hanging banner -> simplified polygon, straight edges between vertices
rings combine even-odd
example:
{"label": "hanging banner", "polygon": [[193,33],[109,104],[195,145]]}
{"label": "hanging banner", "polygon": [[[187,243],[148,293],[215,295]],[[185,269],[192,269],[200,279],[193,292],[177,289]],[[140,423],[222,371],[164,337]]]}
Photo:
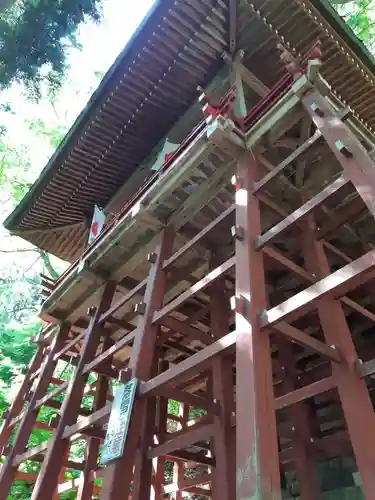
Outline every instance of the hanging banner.
{"label": "hanging banner", "polygon": [[159,171],[178,148],[180,144],[176,144],[169,142],[167,138],[166,141],[161,152],[158,157],[156,161],[151,168],[152,171]]}
{"label": "hanging banner", "polygon": [[104,226],[105,219],[105,215],[103,211],[97,206],[95,204],[94,211],[92,222],[90,228],[88,243],[90,245],[96,238],[101,232]]}
{"label": "hanging banner", "polygon": [[116,391],[112,406],[105,439],[101,455],[101,464],[104,465],[115,460],[120,458],[123,454],[130,420],[134,401],[138,383],[138,379],[133,379],[125,384],[119,386]]}

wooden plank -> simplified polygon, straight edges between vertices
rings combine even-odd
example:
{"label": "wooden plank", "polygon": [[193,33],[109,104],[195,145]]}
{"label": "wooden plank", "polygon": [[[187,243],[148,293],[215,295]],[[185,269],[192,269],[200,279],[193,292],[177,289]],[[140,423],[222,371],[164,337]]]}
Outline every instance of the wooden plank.
{"label": "wooden plank", "polygon": [[283,170],[304,153],[318,141],[321,137],[320,131],[316,131],[313,136],[312,136],[294,151],[290,155],[259,181],[255,183],[253,192],[256,193],[261,189],[265,187],[267,183],[276,178]]}
{"label": "wooden plank", "polygon": [[158,446],[151,448],[148,452],[148,457],[152,458],[173,453],[173,451],[187,448],[192,445],[201,441],[207,440],[212,436],[214,432],[214,428],[213,424],[208,424],[203,426],[199,426],[195,429],[193,425],[188,431],[181,435],[174,437],[170,435],[168,441]]}
{"label": "wooden plank", "polygon": [[235,257],[232,257],[212,271],[194,285],[170,302],[163,308],[161,310],[154,313],[153,322],[158,322],[162,318],[170,313],[190,298],[202,291],[215,281],[221,277],[225,273],[235,265]]}
{"label": "wooden plank", "polygon": [[158,394],[158,391],[162,391],[166,385],[173,383],[173,385],[177,385],[183,381],[189,379],[191,375],[199,370],[203,370],[207,363],[211,361],[214,357],[227,351],[234,346],[236,339],[236,333],[235,331],[228,334],[209,346],[174,366],[150,380],[140,385],[140,395],[154,394]]}
{"label": "wooden plank", "polygon": [[220,223],[233,213],[235,208],[233,204],[223,212],[194,237],[189,241],[182,247],[173,255],[163,263],[163,269],[165,269],[172,265],[175,261],[179,258],[196,244],[203,238],[213,229]]}
{"label": "wooden plank", "polygon": [[288,406],[292,405],[333,389],[337,386],[334,377],[330,376],[306,386],[294,390],[275,399],[275,409],[283,409]]}
{"label": "wooden plank", "polygon": [[292,225],[296,224],[301,221],[302,218],[305,217],[321,205],[331,196],[336,193],[349,182],[342,176],[341,176],[321,191],[315,196],[307,202],[269,230],[264,234],[258,237],[256,241],[256,248],[260,249],[265,245],[271,242],[276,237],[281,236],[284,232],[292,227]]}
{"label": "wooden plank", "polygon": [[354,288],[374,277],[375,259],[375,249],[371,251],[311,286],[275,307],[270,309],[262,316],[261,323],[262,328],[266,328],[272,326],[281,321],[293,321],[315,308],[318,301],[327,294],[337,298],[341,297]]}

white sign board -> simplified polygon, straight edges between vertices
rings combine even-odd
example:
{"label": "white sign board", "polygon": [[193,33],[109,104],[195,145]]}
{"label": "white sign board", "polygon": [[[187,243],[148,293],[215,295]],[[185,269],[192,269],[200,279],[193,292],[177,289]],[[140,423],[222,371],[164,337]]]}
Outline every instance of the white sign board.
{"label": "white sign board", "polygon": [[130,420],[134,401],[138,383],[138,380],[134,378],[127,383],[121,385],[117,388],[113,402],[105,439],[101,455],[101,464],[103,465],[120,458],[123,454]]}

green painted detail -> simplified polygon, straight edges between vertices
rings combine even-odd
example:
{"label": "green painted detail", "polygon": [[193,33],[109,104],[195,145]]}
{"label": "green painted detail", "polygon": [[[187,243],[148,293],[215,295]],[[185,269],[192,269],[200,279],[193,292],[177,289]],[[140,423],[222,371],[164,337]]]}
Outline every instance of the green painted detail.
{"label": "green painted detail", "polygon": [[77,267],[76,272],[78,274],[79,274],[84,270],[86,262],[84,259],[81,259]]}
{"label": "green painted detail", "polygon": [[245,117],[247,114],[247,109],[244,89],[243,82],[241,75],[237,72],[235,72],[236,97],[235,99],[234,114],[236,116]]}

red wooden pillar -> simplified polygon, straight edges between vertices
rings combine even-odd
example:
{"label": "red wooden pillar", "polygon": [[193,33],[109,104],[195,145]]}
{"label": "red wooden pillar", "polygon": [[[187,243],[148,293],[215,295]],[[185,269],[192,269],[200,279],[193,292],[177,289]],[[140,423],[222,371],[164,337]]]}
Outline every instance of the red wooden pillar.
{"label": "red wooden pillar", "polygon": [[[212,386],[213,398],[220,404],[221,410],[220,416],[214,415],[214,421],[215,429],[212,441],[216,466],[213,474],[212,489],[214,498],[219,498],[223,500],[232,500],[235,496],[235,457],[233,447],[231,418],[234,411],[234,403],[233,370],[232,366],[233,362],[232,356],[227,357],[219,357],[214,359],[212,369]],[[226,291],[225,278],[221,278],[210,287],[210,321],[211,333],[219,338],[225,336],[229,330],[230,306]],[[213,258],[213,267],[218,264]]]}
{"label": "red wooden pillar", "polygon": [[281,497],[279,459],[272,378],[272,369],[269,336],[260,327],[260,316],[267,307],[267,297],[262,253],[255,250],[254,245],[255,238],[261,234],[261,226],[259,202],[252,193],[254,184],[257,179],[257,163],[253,153],[249,152],[244,154],[238,163],[235,198],[236,202],[236,329],[237,334],[236,349],[236,412],[237,454],[236,473],[237,499],[252,498],[279,500]]}
{"label": "red wooden pillar", "polygon": [[[366,384],[356,371],[357,355],[341,303],[330,296],[326,296],[319,301],[317,309],[321,325],[327,344],[336,348],[342,355],[344,363],[332,363],[332,374],[336,381],[338,392],[346,421],[351,442],[362,481],[364,495],[367,500],[374,499],[375,492],[375,415]],[[304,233],[303,246],[306,267],[320,279],[330,274],[331,270],[322,243],[315,237],[316,231],[313,218],[309,217],[309,226]]]}
{"label": "red wooden pillar", "polygon": [[116,288],[116,282],[109,282],[105,287],[99,304],[97,308],[90,318],[89,326],[86,332],[85,338],[79,360],[68,388],[66,394],[61,410],[59,422],[50,441],[46,455],[32,495],[32,500],[45,500],[57,486],[60,472],[62,465],[62,460],[70,445],[69,439],[63,439],[62,437],[66,426],[74,424],[77,420],[78,415],[84,390],[88,377],[88,373],[84,373],[85,365],[93,359],[100,342],[100,328],[98,324],[100,316],[110,307]]}
{"label": "red wooden pillar", "polygon": [[38,347],[35,354],[29,364],[27,372],[15,398],[14,399],[12,405],[3,417],[3,422],[0,434],[0,455],[2,455],[5,448],[14,428],[10,426],[11,421],[21,413],[24,403],[25,397],[31,388],[34,380],[32,376],[35,373],[39,370],[44,360],[48,353],[48,350],[46,344],[42,342],[38,342]]}
{"label": "red wooden pillar", "polygon": [[[178,488],[180,488],[180,486],[184,480],[184,463],[180,461],[175,461],[173,465],[173,484],[177,485]],[[179,403],[179,416],[181,419],[181,428],[186,430],[189,417],[189,406],[185,404]],[[183,500],[183,494],[182,490],[178,489],[179,490],[172,494],[171,498],[174,500]]]}
{"label": "red wooden pillar", "polygon": [[[100,439],[90,437],[87,438],[85,462],[85,466],[83,471],[82,480],[79,486],[76,499],[79,500],[91,500],[94,490],[94,479],[92,473],[96,469],[100,450]],[[106,405],[109,385],[109,382],[107,377],[99,375],[96,384],[95,396],[94,400],[93,411],[96,411],[102,408]]]}
{"label": "red wooden pillar", "polygon": [[[294,461],[301,499],[306,500],[319,500],[321,493],[320,484],[311,447],[311,438],[312,440],[310,416],[305,402],[299,402],[286,408],[285,410],[292,433],[292,438],[294,457]],[[276,337],[275,342],[277,343],[279,360],[282,366],[282,371],[284,375],[284,379],[281,385],[283,393],[289,393],[296,389],[297,374],[293,350],[293,344],[289,341],[280,337]]]}
{"label": "red wooden pillar", "polygon": [[[57,362],[54,358],[55,355],[61,348],[68,335],[70,328],[70,324],[64,324],[59,330],[53,342],[49,347],[49,351],[40,373],[39,379],[28,406],[16,434],[10,453],[1,469],[0,476],[0,500],[6,500],[17,470],[19,465],[14,466],[13,463],[16,455],[24,452],[37,417],[39,409],[35,409],[37,401],[45,395],[54,372]],[[53,492],[55,488],[52,488],[49,493]]]}
{"label": "red wooden pillar", "polygon": [[[58,491],[59,487],[59,484],[63,483],[65,479],[65,467],[62,467],[59,475],[59,479],[58,483],[59,483],[56,488],[55,493],[52,498],[52,500],[59,500],[60,496]],[[69,459],[70,449],[67,449],[67,450],[63,459],[64,464]]]}
{"label": "red wooden pillar", "polygon": [[[132,493],[132,500],[149,500],[153,497],[152,486],[155,481],[155,477],[153,477],[153,460],[147,456],[149,448],[153,446],[157,421],[156,423],[157,409],[157,399],[155,395],[147,398],[145,405],[145,411],[142,430],[139,439],[139,445],[136,459],[135,470],[135,479],[133,480]],[[154,369],[151,375],[156,376],[158,372],[155,368],[157,367],[159,359],[154,359]]]}
{"label": "red wooden pillar", "polygon": [[[136,378],[142,380],[148,380],[151,374],[155,353],[155,341],[160,327],[152,323],[153,313],[162,307],[166,283],[166,273],[163,269],[163,263],[172,253],[174,234],[170,228],[166,228],[161,235],[161,241],[156,252],[149,256],[151,265],[144,298],[144,312],[140,317],[137,334],[132,349],[129,365],[129,372],[130,378]],[[123,498],[130,489],[133,476],[133,471],[142,423],[146,413],[147,403],[144,398],[136,399],[133,408],[128,430],[123,456],[106,467],[101,493],[100,500],[118,500]]]}
{"label": "red wooden pillar", "polygon": [[304,96],[301,101],[307,112],[312,119],[343,168],[343,174],[346,179],[351,181],[355,187],[372,215],[375,217],[375,179],[374,174],[375,164],[358,139],[341,119],[337,117],[336,113],[318,90],[314,89]]}
{"label": "red wooden pillar", "polygon": [[[153,463],[154,473],[154,482],[153,487],[155,500],[162,499],[164,495],[165,473],[165,461],[166,463],[165,455],[154,459]],[[167,432],[168,401],[167,397],[158,397],[157,416],[157,435],[158,443],[163,443],[165,439]],[[165,371],[169,366],[169,362],[161,359],[160,364],[160,368],[159,372]]]}

